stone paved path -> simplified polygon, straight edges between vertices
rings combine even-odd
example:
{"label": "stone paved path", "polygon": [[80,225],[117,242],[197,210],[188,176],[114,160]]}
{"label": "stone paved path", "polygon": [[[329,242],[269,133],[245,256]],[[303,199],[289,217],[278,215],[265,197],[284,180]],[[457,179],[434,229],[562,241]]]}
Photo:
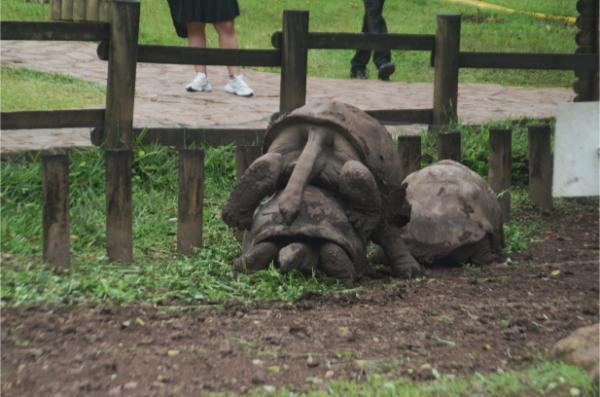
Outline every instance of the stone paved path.
{"label": "stone paved path", "polygon": [[[245,76],[257,94],[251,98],[236,97],[221,91],[227,79],[225,67],[209,67],[209,76],[214,88],[213,93],[187,93],[183,88],[193,74],[190,66],[149,64],[138,64],[136,87],[138,94],[135,101],[134,123],[136,127],[167,127],[171,126],[204,127],[266,127],[272,113],[278,111],[279,97],[279,74],[245,70]],[[556,116],[558,103],[571,101],[574,96],[572,90],[563,88],[529,88],[507,87],[490,84],[461,84],[459,90],[459,117],[463,122],[474,123],[525,116],[541,118]],[[96,45],[91,43],[16,41],[1,41],[1,62],[3,66],[21,66],[49,72],[58,72],[105,84],[108,63],[98,60],[96,53]],[[409,83],[308,78],[307,99],[330,98],[350,103],[363,109],[418,108],[432,108],[432,83]],[[32,150],[61,146],[89,146],[89,130],[85,129],[59,130],[5,130],[1,132],[0,149],[3,153],[22,150]],[[402,127],[390,127],[394,134]]]}

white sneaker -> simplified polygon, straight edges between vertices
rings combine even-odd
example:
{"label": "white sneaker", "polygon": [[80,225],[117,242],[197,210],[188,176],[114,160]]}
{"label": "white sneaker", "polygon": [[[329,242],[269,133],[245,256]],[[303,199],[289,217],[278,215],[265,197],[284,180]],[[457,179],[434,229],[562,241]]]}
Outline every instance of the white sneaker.
{"label": "white sneaker", "polygon": [[254,93],[252,89],[248,86],[243,77],[244,76],[240,74],[235,76],[225,85],[224,89],[226,92],[245,97],[251,97]]}
{"label": "white sneaker", "polygon": [[208,92],[212,91],[212,86],[208,80],[206,74],[201,72],[198,72],[193,80],[185,87],[188,92]]}

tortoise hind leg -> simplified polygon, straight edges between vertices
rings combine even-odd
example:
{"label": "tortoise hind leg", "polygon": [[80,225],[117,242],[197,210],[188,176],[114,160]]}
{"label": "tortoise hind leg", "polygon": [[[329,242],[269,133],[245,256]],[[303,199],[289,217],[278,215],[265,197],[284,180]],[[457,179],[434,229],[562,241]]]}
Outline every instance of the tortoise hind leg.
{"label": "tortoise hind leg", "polygon": [[359,231],[364,238],[368,238],[380,221],[381,209],[381,199],[377,184],[370,170],[360,162],[353,160],[349,160],[342,166],[339,176],[339,186],[340,192],[344,199],[349,203],[348,218],[357,231]]}
{"label": "tortoise hind leg", "polygon": [[287,273],[292,270],[295,269],[299,270],[304,276],[311,276],[313,269],[318,263],[318,252],[309,245],[304,243],[296,242],[284,246],[280,251],[278,259],[280,264],[280,271],[283,273]]}
{"label": "tortoise hind leg", "polygon": [[346,287],[352,287],[354,284],[355,273],[354,266],[350,258],[344,249],[338,245],[333,243],[326,243],[321,246],[319,254],[320,254],[320,260],[321,268],[328,276],[337,278]]}
{"label": "tortoise hind leg", "polygon": [[233,266],[235,271],[239,272],[250,273],[265,269],[276,258],[279,248],[275,243],[267,241],[256,244],[240,257],[235,260]]}
{"label": "tortoise hind leg", "polygon": [[254,211],[263,198],[275,192],[277,182],[282,170],[282,156],[278,153],[267,153],[254,161],[244,173],[230,195],[226,203],[222,212],[222,217],[226,224],[232,227],[237,228],[242,230],[251,228],[252,222],[252,218]]}

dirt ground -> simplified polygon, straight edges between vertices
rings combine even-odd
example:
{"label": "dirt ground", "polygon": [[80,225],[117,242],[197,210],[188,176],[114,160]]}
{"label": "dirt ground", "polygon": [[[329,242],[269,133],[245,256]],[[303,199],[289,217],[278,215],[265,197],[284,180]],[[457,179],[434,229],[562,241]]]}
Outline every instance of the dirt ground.
{"label": "dirt ground", "polygon": [[[309,294],[293,303],[260,302],[248,309],[238,302],[228,302],[222,309],[214,307],[172,308],[144,306],[48,307],[7,307],[2,310],[2,396],[74,396],[93,395],[126,396],[201,395],[210,391],[241,393],[260,385],[289,386],[298,389],[323,386],[331,378],[362,380],[371,372],[422,379],[432,379],[432,368],[443,374],[466,374],[520,368],[545,355],[554,343],[578,327],[599,322],[598,210],[597,203],[575,212],[563,210],[544,216],[542,239],[532,244],[528,252],[510,256],[513,262],[478,268],[431,269],[422,281],[373,280],[363,283],[365,289],[355,293],[324,296]],[[529,217],[532,212],[523,212],[514,216]]]}

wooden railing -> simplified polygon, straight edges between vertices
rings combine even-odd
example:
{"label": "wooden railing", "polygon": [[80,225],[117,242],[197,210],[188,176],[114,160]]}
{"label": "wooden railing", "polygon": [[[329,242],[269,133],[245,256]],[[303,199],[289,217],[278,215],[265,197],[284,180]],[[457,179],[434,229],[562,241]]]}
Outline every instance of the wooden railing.
{"label": "wooden railing", "polygon": [[[106,109],[11,112],[2,112],[1,119],[3,129],[95,127],[91,137],[94,144],[103,144],[106,154],[107,249],[109,260],[133,261],[131,176],[134,141],[143,144],[155,143],[181,147],[178,249],[181,254],[189,254],[193,248],[201,246],[202,234],[202,218],[188,215],[202,213],[203,153],[200,149],[190,151],[185,148],[193,144],[224,145],[237,144],[238,173],[258,155],[265,129],[175,128],[157,128],[143,129],[133,128],[133,115],[136,67],[137,62],[280,67],[281,79],[279,112],[288,112],[304,104],[306,100],[307,54],[310,49],[384,49],[430,51],[434,73],[434,95],[432,109],[384,109],[367,112],[385,124],[404,123],[431,124],[439,128],[456,120],[459,68],[506,68],[574,70],[598,73],[598,59],[595,55],[460,53],[460,15],[441,15],[437,17],[436,35],[325,33],[308,31],[309,14],[305,11],[284,11],[282,31],[272,35],[273,49],[206,49],[138,44],[140,3],[132,0],[113,0],[107,22],[3,22],[1,26],[2,40],[61,40],[100,41],[97,52],[100,59],[108,61]],[[53,153],[42,155],[44,170],[44,258],[58,266],[65,266],[69,264],[68,171],[68,153]],[[530,128],[530,167],[537,166],[535,174],[530,171],[530,193],[533,200],[543,207],[551,206],[550,183],[547,176],[551,171],[549,148],[550,131],[548,126]],[[510,185],[510,130],[494,131],[490,135],[490,183],[497,192],[504,192]],[[420,137],[399,137],[399,147],[403,168],[397,171],[405,175],[417,167],[420,156]],[[439,157],[460,159],[460,134],[439,134]],[[509,213],[510,198],[505,194],[501,200],[506,219]],[[64,0],[63,5],[69,9],[74,3]],[[91,0],[90,4],[104,4]]]}

